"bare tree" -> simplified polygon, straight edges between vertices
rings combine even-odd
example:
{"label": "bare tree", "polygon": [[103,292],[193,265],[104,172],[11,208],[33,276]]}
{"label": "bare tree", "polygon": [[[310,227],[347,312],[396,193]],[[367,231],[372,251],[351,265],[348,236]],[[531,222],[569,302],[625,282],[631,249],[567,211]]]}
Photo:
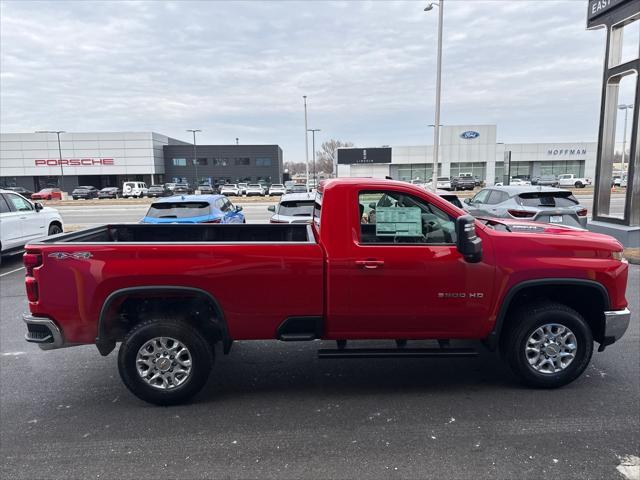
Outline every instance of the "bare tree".
{"label": "bare tree", "polygon": [[285,168],[283,169],[288,169],[291,175],[298,174],[306,173],[305,163],[303,162],[284,162],[283,167]]}
{"label": "bare tree", "polygon": [[329,174],[333,173],[334,165],[337,160],[337,149],[340,147],[352,147],[355,145],[351,142],[343,142],[339,140],[331,139],[330,140],[323,142],[316,154],[316,162],[317,170]]}

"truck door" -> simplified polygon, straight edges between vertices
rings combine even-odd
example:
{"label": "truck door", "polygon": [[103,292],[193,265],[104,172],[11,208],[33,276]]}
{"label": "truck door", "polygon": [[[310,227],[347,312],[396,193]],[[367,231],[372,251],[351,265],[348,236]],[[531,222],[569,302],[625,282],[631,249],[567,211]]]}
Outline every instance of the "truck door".
{"label": "truck door", "polygon": [[353,239],[343,265],[347,267],[330,275],[348,275],[348,281],[329,276],[329,284],[339,285],[349,290],[340,295],[349,302],[348,312],[337,320],[328,322],[329,335],[345,338],[452,338],[472,335],[481,329],[488,316],[493,282],[493,267],[482,262],[474,264],[467,263],[457,250],[454,218],[441,209],[425,200],[399,190],[358,191],[352,210],[354,218],[359,218],[359,237]]}

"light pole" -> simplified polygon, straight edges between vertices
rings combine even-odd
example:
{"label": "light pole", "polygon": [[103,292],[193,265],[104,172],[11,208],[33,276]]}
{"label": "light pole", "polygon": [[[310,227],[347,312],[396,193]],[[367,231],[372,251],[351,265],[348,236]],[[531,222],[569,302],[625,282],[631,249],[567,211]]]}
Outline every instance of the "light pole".
{"label": "light pole", "polygon": [[436,94],[435,107],[434,136],[434,142],[433,159],[434,165],[433,169],[432,184],[435,191],[437,184],[437,172],[439,145],[440,108],[441,98],[441,77],[442,55],[442,41],[443,19],[443,8],[444,0],[441,0],[437,3],[429,3],[424,9],[424,11],[429,11],[433,9],[433,7],[439,7],[438,28],[437,64]]}
{"label": "light pole", "polygon": [[625,162],[626,142],[627,126],[627,122],[628,110],[633,108],[633,104],[623,104],[618,106],[618,109],[625,111],[625,115],[623,137],[622,161],[621,168],[621,181],[624,176],[625,170]]}
{"label": "light pole", "polygon": [[48,133],[46,134],[55,133],[57,136],[58,147],[59,153],[59,162],[61,173],[60,184],[60,188],[63,193],[64,191],[64,173],[62,159],[61,147],[60,134],[63,133],[67,133],[64,131],[37,131],[34,133]]}
{"label": "light pole", "polygon": [[309,192],[309,182],[308,147],[308,137],[307,114],[307,96],[305,95],[303,96],[304,102],[304,113],[305,135],[305,156],[306,178],[307,192]]}
{"label": "light pole", "polygon": [[239,145],[239,138],[237,137],[235,138],[236,144],[237,145]]}
{"label": "light pole", "polygon": [[319,129],[308,129],[307,132],[312,132],[312,137],[313,167],[313,178],[317,188],[316,168],[315,157],[316,154],[315,149],[315,132],[317,132],[322,131]]}
{"label": "light pole", "polygon": [[[429,124],[429,128],[430,127],[434,128],[434,144],[437,143],[439,144],[439,128],[438,131],[438,136],[436,140],[435,133],[435,124]],[[434,165],[434,171],[437,170],[437,163],[438,163],[437,161]],[[439,124],[438,127],[442,127],[443,125],[444,124]],[[434,191],[437,189],[437,182],[436,184],[436,188],[435,186]],[[432,174],[432,180],[431,180],[433,183],[433,176]]]}
{"label": "light pole", "polygon": [[193,161],[195,168],[195,173],[196,181],[195,190],[197,190],[199,185],[198,174],[198,162],[197,155],[196,134],[197,132],[201,132],[203,130],[197,129],[188,129],[185,131],[194,133],[193,134]]}

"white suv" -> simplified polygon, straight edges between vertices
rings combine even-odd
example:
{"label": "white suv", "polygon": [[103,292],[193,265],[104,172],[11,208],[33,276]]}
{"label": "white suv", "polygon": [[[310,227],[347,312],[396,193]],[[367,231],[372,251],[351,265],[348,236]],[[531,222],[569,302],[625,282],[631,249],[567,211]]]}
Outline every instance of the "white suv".
{"label": "white suv", "polygon": [[0,190],[0,255],[18,252],[30,241],[63,232],[63,221],[57,210],[49,207],[44,207],[38,203],[33,203],[17,193],[7,190]]}
{"label": "white suv", "polygon": [[124,182],[122,191],[123,189],[122,197],[125,198],[133,197],[136,198],[141,198],[147,195],[148,191],[146,183],[142,182]]}
{"label": "white suv", "polygon": [[225,184],[221,186],[220,190],[220,194],[227,196],[234,195],[232,196],[237,196],[241,195],[241,191],[236,184]]}

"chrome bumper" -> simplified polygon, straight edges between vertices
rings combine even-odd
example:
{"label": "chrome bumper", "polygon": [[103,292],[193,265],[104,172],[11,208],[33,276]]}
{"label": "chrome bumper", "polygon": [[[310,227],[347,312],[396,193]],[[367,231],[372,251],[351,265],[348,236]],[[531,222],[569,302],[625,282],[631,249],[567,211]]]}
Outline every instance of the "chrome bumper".
{"label": "chrome bumper", "polygon": [[608,311],[604,311],[605,319],[605,325],[604,340],[606,345],[613,343],[621,338],[627,330],[630,320],[631,313],[626,307],[624,310]]}
{"label": "chrome bumper", "polygon": [[28,331],[25,335],[25,341],[32,343],[36,343],[43,350],[51,350],[66,347],[63,335],[61,331],[54,321],[45,317],[35,317],[29,314],[23,314],[23,320],[27,325]]}

